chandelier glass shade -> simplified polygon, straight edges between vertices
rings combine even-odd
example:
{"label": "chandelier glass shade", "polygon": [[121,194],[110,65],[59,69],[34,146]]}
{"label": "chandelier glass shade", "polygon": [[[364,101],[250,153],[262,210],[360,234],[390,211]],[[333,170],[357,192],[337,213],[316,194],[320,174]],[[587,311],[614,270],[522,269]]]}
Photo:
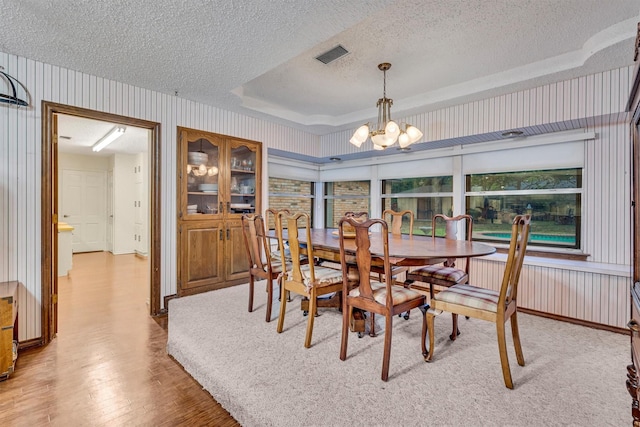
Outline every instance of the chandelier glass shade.
{"label": "chandelier glass shade", "polygon": [[414,126],[407,124],[400,125],[391,119],[391,107],[393,104],[393,100],[386,97],[386,71],[391,68],[391,63],[382,63],[377,66],[383,73],[384,76],[383,97],[378,99],[377,105],[378,111],[377,127],[372,131],[369,123],[360,126],[354,133],[349,142],[359,148],[368,138],[370,138],[376,150],[383,150],[393,145],[398,142],[401,148],[405,148],[421,139],[423,134],[419,129]]}

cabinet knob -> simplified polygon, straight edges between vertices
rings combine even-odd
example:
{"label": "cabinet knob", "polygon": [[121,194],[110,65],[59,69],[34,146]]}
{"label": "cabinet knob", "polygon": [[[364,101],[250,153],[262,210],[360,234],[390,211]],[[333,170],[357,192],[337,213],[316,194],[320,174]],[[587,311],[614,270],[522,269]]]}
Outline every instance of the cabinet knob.
{"label": "cabinet knob", "polygon": [[636,333],[640,332],[640,325],[635,319],[631,319],[627,324],[627,327],[631,330],[633,334],[638,334]]}

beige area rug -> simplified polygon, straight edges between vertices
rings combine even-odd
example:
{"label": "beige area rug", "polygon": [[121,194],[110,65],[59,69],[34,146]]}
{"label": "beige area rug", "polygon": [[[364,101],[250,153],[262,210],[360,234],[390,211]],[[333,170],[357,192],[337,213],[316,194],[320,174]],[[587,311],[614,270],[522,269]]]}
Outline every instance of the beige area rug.
{"label": "beige area rug", "polygon": [[277,300],[274,309],[274,322],[264,322],[266,295],[262,281],[257,287],[254,313],[247,313],[248,285],[238,286],[170,301],[167,351],[244,426],[597,426],[631,426],[631,400],[625,388],[626,366],[629,362],[629,337],[621,335],[519,313],[521,335],[526,367],[517,366],[513,347],[509,341],[509,355],[515,390],[509,390],[503,384],[494,324],[473,319],[460,319],[461,336],[454,343],[449,340],[451,317],[447,313],[436,318],[436,349],[434,362],[425,363],[420,350],[421,318],[419,311],[413,311],[409,320],[394,318],[389,382],[380,381],[384,331],[375,338],[350,334],[347,361],[339,360],[341,313],[325,308],[316,319],[311,349],[303,348],[306,319],[300,312],[299,298],[288,304],[283,334],[276,333]]}

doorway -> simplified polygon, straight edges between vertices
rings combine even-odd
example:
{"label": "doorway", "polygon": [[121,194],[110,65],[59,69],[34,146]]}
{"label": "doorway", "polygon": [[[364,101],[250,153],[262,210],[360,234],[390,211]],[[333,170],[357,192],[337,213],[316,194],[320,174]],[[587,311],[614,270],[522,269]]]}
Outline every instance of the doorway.
{"label": "doorway", "polygon": [[160,171],[161,151],[159,134],[160,130],[159,123],[60,104],[43,102],[42,149],[42,299],[42,344],[46,344],[52,340],[57,331],[57,265],[58,253],[57,225],[59,221],[58,188],[60,173],[58,161],[58,130],[57,115],[66,115],[146,129],[150,131],[149,155],[149,210],[155,214],[149,218],[149,289],[150,315],[161,315],[160,300],[160,214],[161,209],[160,186]]}

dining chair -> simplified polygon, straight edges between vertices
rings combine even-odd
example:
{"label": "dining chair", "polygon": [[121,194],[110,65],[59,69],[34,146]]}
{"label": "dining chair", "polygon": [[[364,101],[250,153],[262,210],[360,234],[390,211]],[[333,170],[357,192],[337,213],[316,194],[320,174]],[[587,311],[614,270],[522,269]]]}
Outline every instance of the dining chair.
{"label": "dining chair", "polygon": [[[276,222],[279,220],[278,215],[280,211],[288,215],[292,212],[288,209],[283,209],[267,208],[265,211],[265,225],[267,229],[272,229],[271,226],[273,223],[273,230],[277,230],[277,226]],[[271,250],[271,255],[272,259],[280,260],[280,253],[279,248],[274,249],[276,250]],[[275,245],[277,246],[277,241]]]}
{"label": "dining chair", "polygon": [[[353,218],[345,217],[339,221],[340,257],[343,274],[343,306],[342,310],[343,318],[340,360],[346,360],[349,330],[349,323],[355,308],[385,316],[385,332],[382,371],[381,377],[384,382],[388,380],[393,321],[394,315],[419,307],[424,306],[426,299],[424,295],[414,290],[393,285],[389,255],[389,240],[387,223],[381,219],[372,219],[362,222],[358,222]],[[372,259],[379,256],[373,257],[371,253],[370,229],[375,226],[380,226],[383,243],[383,249],[384,281],[372,281],[371,272]],[[355,242],[355,254],[358,273],[357,286],[350,290],[348,286],[349,264],[347,260],[348,255],[345,249],[347,240]],[[421,342],[422,348],[422,353],[426,354],[426,321],[423,315],[422,336]],[[347,226],[355,229],[355,237],[347,239],[344,232]]]}
{"label": "dining chair", "polygon": [[278,260],[271,258],[271,247],[270,242],[266,235],[264,221],[262,216],[258,214],[246,214],[241,216],[243,234],[249,262],[249,294],[248,311],[253,312],[254,288],[254,284],[255,280],[266,280],[267,303],[266,306],[266,321],[270,322],[271,318],[273,294],[273,282],[278,280],[279,275],[282,271],[282,263]]}
{"label": "dining chair", "polygon": [[343,215],[346,217],[353,217],[358,218],[364,220],[368,219],[368,212],[358,212],[348,211]]}
{"label": "dining chair", "polygon": [[[411,287],[416,289],[427,290],[423,287],[414,283],[416,282],[428,284],[428,289],[431,300],[434,298],[434,285],[448,287],[459,284],[467,283],[469,280],[470,258],[462,259],[462,267],[457,267],[455,257],[443,260],[435,260],[434,264],[428,265],[407,273],[407,281],[411,282]],[[440,231],[444,228],[444,237],[447,239],[457,239],[460,224],[463,232],[467,241],[472,241],[473,218],[469,215],[459,215],[452,217],[442,214],[435,214],[432,219],[432,237],[436,238]],[[453,328],[450,337],[451,340],[455,340],[460,333],[458,326],[458,316],[454,313],[452,317]]]}
{"label": "dining chair", "polygon": [[[390,225],[390,232],[394,235],[402,235],[402,227],[406,220],[409,224],[408,236],[412,236],[413,232],[414,216],[413,212],[409,210],[397,211],[390,209],[383,210],[382,218]],[[392,277],[395,277],[399,274],[408,271],[408,267],[402,267],[394,266],[392,269]],[[374,266],[371,270],[380,274],[380,280],[382,279],[383,267],[381,266]],[[386,220],[390,217],[390,221]]]}
{"label": "dining chair", "polygon": [[[281,211],[278,215],[279,219],[276,223],[279,248],[283,257],[285,250],[285,242],[288,241],[291,255],[291,265],[284,264],[281,286],[281,299],[277,330],[278,334],[283,331],[287,300],[286,293],[291,292],[308,298],[309,306],[304,346],[308,349],[311,345],[314,319],[317,314],[317,299],[321,296],[336,292],[341,292],[343,288],[343,274],[341,269],[336,269],[314,265],[314,253],[310,230],[310,216],[305,213],[287,214]],[[301,246],[298,232],[305,233],[306,241],[304,245],[309,262],[305,264],[301,262]],[[285,240],[284,233],[286,229],[287,235]]]}
{"label": "dining chair", "polygon": [[[409,223],[408,235],[409,233],[410,237],[413,233],[414,216],[413,211],[410,210],[396,211],[392,209],[387,209],[383,211],[382,218],[389,224],[391,224],[390,231],[393,234],[398,235],[402,234],[402,227],[407,219]],[[390,218],[390,221],[387,221],[387,218]]]}
{"label": "dining chair", "polygon": [[[409,224],[408,236],[413,236],[414,213],[410,210],[396,211],[392,209],[383,210],[382,219],[386,221],[389,226],[390,223],[390,231],[392,235],[402,235],[402,226],[407,220]],[[410,268],[403,266],[392,266],[391,275],[394,280],[399,275],[407,272]],[[381,265],[372,265],[371,271],[378,274],[379,281],[382,281],[384,272],[384,267]],[[370,336],[375,336],[375,315],[371,312],[370,319]],[[404,317],[407,321],[409,317],[409,312],[398,314],[401,316],[404,314]]]}
{"label": "dining chair", "polygon": [[427,314],[427,320],[429,335],[429,350],[425,357],[425,361],[432,361],[434,351],[434,316],[444,311],[459,314],[478,319],[490,321],[496,324],[498,345],[504,381],[507,388],[513,389],[513,385],[506,347],[505,326],[506,321],[510,319],[513,338],[517,361],[520,366],[525,365],[520,339],[517,320],[517,294],[520,274],[525,254],[530,228],[530,215],[518,215],[513,219],[509,250],[502,281],[498,290],[487,289],[467,284],[458,284],[450,287],[436,294],[432,299]]}

